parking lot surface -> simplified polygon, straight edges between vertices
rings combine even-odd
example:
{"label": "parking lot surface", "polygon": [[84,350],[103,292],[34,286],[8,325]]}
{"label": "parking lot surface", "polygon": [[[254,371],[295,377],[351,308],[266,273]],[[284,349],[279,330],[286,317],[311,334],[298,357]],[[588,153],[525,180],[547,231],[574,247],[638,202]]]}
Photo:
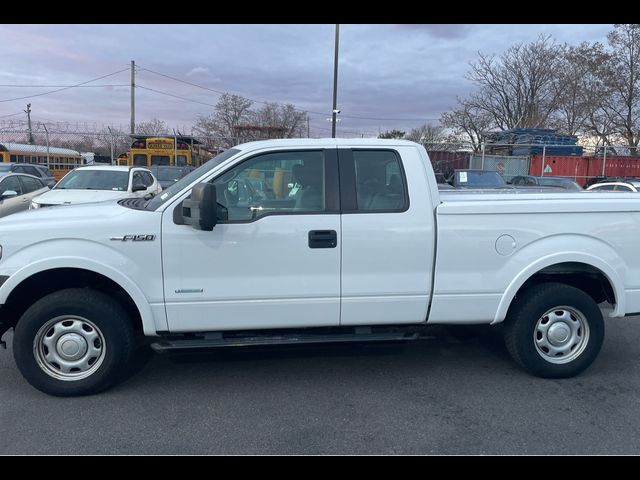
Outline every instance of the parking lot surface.
{"label": "parking lot surface", "polygon": [[87,397],[57,398],[40,393],[24,381],[14,363],[11,350],[0,350],[0,454],[581,454],[640,454],[640,316],[608,321],[604,345],[596,362],[579,377],[561,380],[538,379],[521,371],[511,360],[503,344],[499,327],[429,327],[423,339],[406,345],[341,345],[217,351],[213,353],[150,355],[135,367],[129,380],[101,394]]}

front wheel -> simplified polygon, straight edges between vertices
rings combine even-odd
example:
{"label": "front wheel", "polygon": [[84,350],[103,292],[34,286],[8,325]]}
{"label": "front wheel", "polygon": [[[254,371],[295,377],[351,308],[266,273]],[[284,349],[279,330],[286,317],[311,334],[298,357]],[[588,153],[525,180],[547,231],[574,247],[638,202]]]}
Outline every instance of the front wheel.
{"label": "front wheel", "polygon": [[601,311],[593,299],[583,291],[569,285],[557,283],[543,283],[530,288],[516,298],[505,321],[504,335],[506,347],[516,362],[534,375],[546,378],[562,378],[575,376],[587,368],[596,358],[601,348],[604,337],[604,323]]}
{"label": "front wheel", "polygon": [[130,360],[134,346],[132,325],[124,309],[111,297],[90,289],[66,289],[48,295],[37,301],[23,314],[16,327],[13,340],[14,356],[18,368],[27,381],[36,388],[48,394],[59,396],[72,396],[96,393],[109,387],[119,380],[125,366]]}

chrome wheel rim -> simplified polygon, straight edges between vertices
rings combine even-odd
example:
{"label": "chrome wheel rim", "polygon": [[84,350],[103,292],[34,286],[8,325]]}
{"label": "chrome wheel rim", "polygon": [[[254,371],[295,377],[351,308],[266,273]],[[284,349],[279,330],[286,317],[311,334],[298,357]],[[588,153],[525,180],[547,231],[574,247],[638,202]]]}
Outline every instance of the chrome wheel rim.
{"label": "chrome wheel rim", "polygon": [[538,320],[533,333],[535,347],[539,355],[548,362],[556,364],[564,364],[573,361],[583,353],[589,341],[589,326],[585,316],[579,310],[566,306],[558,306],[546,311]]}
{"label": "chrome wheel rim", "polygon": [[101,365],[105,357],[106,345],[103,334],[94,323],[83,317],[66,315],[49,320],[39,329],[34,339],[33,350],[35,358],[40,368],[47,374],[56,379],[66,381],[76,381],[84,379],[93,374]]}

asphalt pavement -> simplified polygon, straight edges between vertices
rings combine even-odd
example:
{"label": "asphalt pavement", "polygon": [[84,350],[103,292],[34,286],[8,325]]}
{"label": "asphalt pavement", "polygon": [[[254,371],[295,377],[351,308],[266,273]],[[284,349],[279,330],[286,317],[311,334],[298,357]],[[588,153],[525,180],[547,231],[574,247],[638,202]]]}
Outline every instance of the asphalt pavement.
{"label": "asphalt pavement", "polygon": [[596,362],[580,376],[571,379],[548,380],[532,377],[515,366],[503,345],[499,327],[428,327],[426,338],[404,345],[387,344],[257,348],[217,351],[213,353],[148,355],[132,368],[129,380],[94,397],[56,398],[37,391],[24,380],[14,364],[11,348],[0,351],[0,454],[442,454],[640,454],[640,317],[608,320],[604,346]]}

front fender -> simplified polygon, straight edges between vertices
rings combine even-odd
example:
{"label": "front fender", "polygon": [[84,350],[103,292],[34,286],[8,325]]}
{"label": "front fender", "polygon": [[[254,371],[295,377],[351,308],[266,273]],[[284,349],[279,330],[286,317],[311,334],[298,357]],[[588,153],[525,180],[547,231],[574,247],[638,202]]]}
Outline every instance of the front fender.
{"label": "front fender", "polygon": [[[157,330],[167,330],[166,318],[155,318],[148,298],[133,277],[145,274],[138,262],[134,262],[116,249],[94,241],[65,239],[42,242],[31,245],[21,249],[0,262],[0,276],[9,276],[0,287],[0,305],[4,304],[13,290],[26,279],[40,272],[60,268],[76,268],[94,272],[103,275],[116,283],[127,292],[138,309],[141,317],[145,335],[155,335]],[[159,291],[160,299],[163,294]]]}
{"label": "front fender", "polygon": [[501,322],[505,319],[510,305],[518,291],[529,278],[544,268],[561,263],[570,262],[582,263],[596,268],[604,274],[611,284],[614,291],[616,302],[614,309],[610,314],[611,317],[620,317],[625,315],[626,302],[623,279],[625,275],[625,263],[615,250],[605,242],[594,237],[574,234],[570,235],[558,235],[544,238],[533,242],[515,253],[507,264],[507,269],[513,279],[504,292],[492,324]]}

